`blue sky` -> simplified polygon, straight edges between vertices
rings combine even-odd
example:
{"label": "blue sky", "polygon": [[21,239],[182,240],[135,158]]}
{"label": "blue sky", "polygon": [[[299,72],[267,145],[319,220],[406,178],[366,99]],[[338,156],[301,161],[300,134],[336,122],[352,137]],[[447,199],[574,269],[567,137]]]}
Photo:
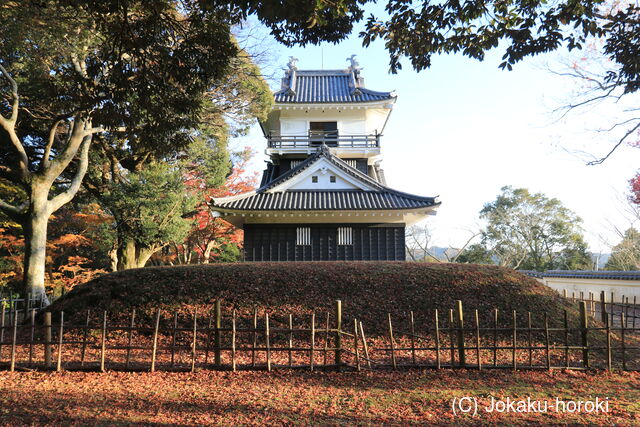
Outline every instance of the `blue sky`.
{"label": "blue sky", "polygon": [[[555,67],[568,56],[565,52],[533,58],[519,64],[511,72],[499,70],[501,51],[491,51],[483,63],[455,55],[434,57],[431,69],[416,73],[405,63],[405,69],[394,75],[388,72],[388,56],[381,42],[364,49],[356,35],[339,44],[289,49],[274,42],[269,44],[269,62],[277,66],[276,73],[278,80],[290,55],[298,58],[299,69],[327,69],[346,68],[349,55],[355,54],[362,68],[366,87],[375,90],[396,90],[398,99],[382,139],[383,165],[389,186],[404,191],[427,196],[439,195],[442,205],[436,217],[429,218],[426,223],[432,231],[434,245],[458,247],[483,225],[477,216],[483,205],[495,199],[503,185],[522,187],[560,200],[584,220],[585,236],[592,250],[605,252],[620,239],[613,228],[626,229],[630,224],[623,199],[630,179],[640,167],[640,149],[624,146],[601,166],[586,166],[589,154],[599,156],[607,152],[614,142],[614,135],[595,131],[599,122],[606,123],[619,112],[613,106],[570,114],[560,121],[553,111],[571,99],[571,93],[579,88],[573,80],[552,74],[547,66]],[[256,170],[263,169],[265,141],[256,125],[249,135],[234,142],[237,146],[250,145],[259,152],[253,164]],[[271,86],[280,88],[276,78]]]}

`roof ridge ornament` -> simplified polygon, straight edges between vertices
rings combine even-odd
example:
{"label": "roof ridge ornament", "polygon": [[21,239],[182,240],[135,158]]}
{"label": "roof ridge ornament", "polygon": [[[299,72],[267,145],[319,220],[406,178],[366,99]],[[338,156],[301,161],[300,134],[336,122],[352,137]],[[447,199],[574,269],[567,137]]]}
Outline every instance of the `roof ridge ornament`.
{"label": "roof ridge ornament", "polygon": [[362,68],[359,64],[357,60],[355,59],[357,55],[356,54],[352,54],[351,56],[347,58],[347,62],[348,60],[350,62],[350,66],[349,69],[355,72],[358,72],[363,69]]}
{"label": "roof ridge ornament", "polygon": [[288,69],[290,72],[298,69],[297,66],[298,58],[293,57],[295,56],[291,56],[289,57],[289,61],[287,64]]}
{"label": "roof ridge ornament", "polygon": [[318,148],[317,151],[318,153],[327,154],[331,155],[331,152],[328,146],[323,142]]}

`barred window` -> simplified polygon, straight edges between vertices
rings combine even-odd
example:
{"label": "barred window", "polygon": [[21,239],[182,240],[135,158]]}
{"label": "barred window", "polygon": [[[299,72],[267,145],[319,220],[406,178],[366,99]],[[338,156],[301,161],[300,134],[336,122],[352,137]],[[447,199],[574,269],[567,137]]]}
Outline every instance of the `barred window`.
{"label": "barred window", "polygon": [[353,237],[352,228],[350,227],[338,227],[338,236],[337,241],[338,245],[352,245],[353,243]]}
{"label": "barred window", "polygon": [[330,181],[331,183],[335,183],[336,181],[336,176],[332,175],[330,177]]}
{"label": "barred window", "polygon": [[301,163],[304,161],[302,160],[291,160],[290,167],[292,169],[296,167]]}
{"label": "barred window", "polygon": [[296,230],[297,234],[296,239],[296,245],[311,245],[311,234],[310,227],[297,227]]}

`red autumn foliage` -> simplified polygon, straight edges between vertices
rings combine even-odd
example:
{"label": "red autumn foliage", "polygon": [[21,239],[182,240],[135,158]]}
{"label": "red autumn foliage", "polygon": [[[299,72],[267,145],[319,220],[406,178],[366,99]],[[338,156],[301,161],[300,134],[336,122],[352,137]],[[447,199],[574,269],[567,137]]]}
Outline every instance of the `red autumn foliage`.
{"label": "red autumn foliage", "polygon": [[632,203],[640,205],[640,173],[637,173],[635,177],[630,180],[630,187],[631,193],[629,198]]}
{"label": "red autumn foliage", "polygon": [[[193,250],[201,262],[208,263],[211,258],[219,257],[224,246],[231,244],[241,247],[243,239],[243,231],[222,219],[212,217],[210,210],[207,203],[202,203],[193,217],[194,227],[183,244],[174,248],[182,264],[191,263],[190,255]],[[258,173],[248,174],[247,170],[248,164],[254,152],[247,146],[243,151],[237,154],[235,162],[231,172],[223,186],[214,188],[208,188],[204,179],[193,173],[189,175],[186,183],[189,188],[207,201],[214,197],[222,197],[240,194],[251,191],[257,186]]]}
{"label": "red autumn foliage", "polygon": [[[44,424],[83,425],[89,424],[122,425],[373,425],[539,425],[554,424],[637,425],[640,421],[638,406],[640,373],[579,372],[441,371],[408,370],[410,371],[349,373],[289,371],[267,373],[263,372],[225,372],[203,371],[192,374],[180,373],[65,372],[60,374],[39,372],[21,373],[0,372],[0,386],[3,400],[0,409],[0,422],[4,425]],[[606,413],[569,412],[527,413],[489,413],[482,411],[477,414],[453,415],[452,398],[462,396],[476,397],[481,408],[490,405],[491,396],[497,399],[530,399],[553,402],[556,397],[566,400],[588,400],[608,398],[610,411]]]}
{"label": "red autumn foliage", "polygon": [[[106,271],[101,264],[98,254],[100,250],[95,239],[99,226],[111,219],[97,205],[91,204],[83,207],[81,211],[77,211],[71,206],[65,206],[52,217],[49,225],[48,234],[45,285],[50,290],[70,289],[75,285],[89,281]],[[0,274],[0,285],[4,282],[9,284],[15,291],[19,289],[22,276],[24,241],[20,227],[0,228],[0,249],[3,253],[8,264]]]}

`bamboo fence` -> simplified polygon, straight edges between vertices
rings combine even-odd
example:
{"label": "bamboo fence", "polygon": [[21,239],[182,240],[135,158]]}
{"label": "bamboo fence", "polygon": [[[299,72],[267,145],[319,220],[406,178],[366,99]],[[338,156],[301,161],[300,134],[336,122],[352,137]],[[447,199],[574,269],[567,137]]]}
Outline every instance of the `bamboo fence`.
{"label": "bamboo fence", "polygon": [[[457,301],[454,308],[444,311],[434,310],[430,318],[418,319],[411,311],[402,316],[389,314],[376,325],[364,325],[359,319],[346,317],[340,300],[336,300],[332,311],[293,316],[255,307],[250,315],[240,316],[235,309],[224,310],[219,299],[207,313],[178,314],[157,310],[150,316],[139,316],[134,309],[126,322],[113,322],[107,312],[84,314],[81,322],[71,323],[65,320],[65,312],[58,313],[54,323],[50,312],[38,314],[34,307],[20,318],[18,309],[9,311],[3,304],[0,319],[0,368],[11,370],[55,370],[194,371],[200,369],[229,370],[255,370],[292,369],[327,370],[397,369],[411,367],[442,369],[605,369],[640,370],[640,322],[635,323],[636,307],[623,301],[620,307],[604,304],[603,316],[593,308],[592,299],[577,301],[579,322],[572,325],[566,311],[558,318],[551,319],[544,313],[491,312],[489,316],[479,316],[478,310],[464,311],[462,301]],[[368,326],[376,330],[387,329],[385,334],[365,335]],[[481,325],[480,318],[493,320]],[[151,319],[142,323],[141,318]]]}

